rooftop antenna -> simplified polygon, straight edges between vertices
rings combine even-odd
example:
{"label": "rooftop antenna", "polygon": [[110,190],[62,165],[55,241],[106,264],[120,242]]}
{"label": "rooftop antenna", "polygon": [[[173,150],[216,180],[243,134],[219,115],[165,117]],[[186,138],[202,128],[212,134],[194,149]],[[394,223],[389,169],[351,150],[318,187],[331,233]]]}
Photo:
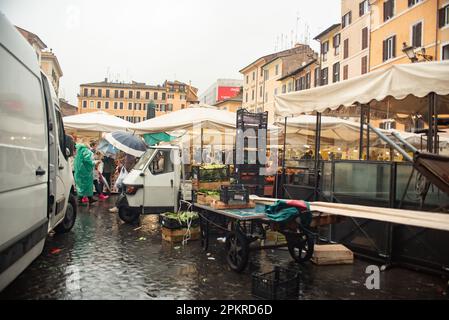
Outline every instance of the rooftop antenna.
{"label": "rooftop antenna", "polygon": [[281,34],[281,50],[285,49],[284,48],[284,36],[282,32]]}
{"label": "rooftop antenna", "polygon": [[293,40],[293,30],[291,30],[290,37],[290,41],[291,45],[290,48],[293,48],[294,45]]}
{"label": "rooftop antenna", "polygon": [[298,31],[300,18],[299,15],[299,11],[298,9],[296,16],[296,28],[295,39],[295,43],[298,43]]}

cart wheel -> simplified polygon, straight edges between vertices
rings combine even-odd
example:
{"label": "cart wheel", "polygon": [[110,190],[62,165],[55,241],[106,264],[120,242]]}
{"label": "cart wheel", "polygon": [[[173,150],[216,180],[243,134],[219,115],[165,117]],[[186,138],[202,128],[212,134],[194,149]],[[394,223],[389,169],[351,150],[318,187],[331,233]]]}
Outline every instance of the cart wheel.
{"label": "cart wheel", "polygon": [[200,218],[200,233],[201,241],[200,243],[203,250],[206,251],[208,250],[209,240],[209,224],[207,220],[205,218],[201,217]]}
{"label": "cart wheel", "polygon": [[232,270],[238,272],[242,272],[245,268],[248,262],[249,254],[249,243],[245,235],[238,231],[228,233],[226,240],[226,256],[228,264]]}
{"label": "cart wheel", "polygon": [[313,254],[314,248],[314,236],[306,232],[302,232],[297,236],[293,237],[289,237],[287,245],[288,245],[288,249],[291,256],[297,263],[301,263],[310,260]]}
{"label": "cart wheel", "polygon": [[138,210],[134,210],[128,207],[122,206],[123,207],[119,207],[119,217],[125,222],[130,224],[134,224],[138,222],[140,216],[140,212]]}

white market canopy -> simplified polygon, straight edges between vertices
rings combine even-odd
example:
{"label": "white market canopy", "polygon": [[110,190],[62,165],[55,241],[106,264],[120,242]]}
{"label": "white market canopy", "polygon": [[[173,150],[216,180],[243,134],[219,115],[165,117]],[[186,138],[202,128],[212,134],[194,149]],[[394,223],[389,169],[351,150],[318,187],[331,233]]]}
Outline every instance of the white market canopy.
{"label": "white market canopy", "polygon": [[[192,130],[196,126],[200,126],[204,129],[209,129],[221,131],[228,129],[235,130],[236,126],[236,113],[223,110],[219,110],[209,107],[189,107],[138,123],[132,124],[129,128],[136,133],[141,134],[148,133],[171,132],[179,130]],[[277,130],[277,127],[270,126],[270,129]]]}
{"label": "white market canopy", "polygon": [[78,115],[67,116],[63,118],[64,127],[73,129],[89,131],[103,132],[126,131],[132,124],[132,123],[112,115],[106,112],[102,111],[87,113],[78,114]]}
{"label": "white market canopy", "polygon": [[444,110],[439,110],[440,114],[449,109],[448,97],[440,97],[449,95],[449,61],[442,61],[438,62],[429,62],[393,65],[385,69],[373,71],[364,75],[333,84],[302,91],[293,92],[281,95],[275,97],[275,114],[282,117],[293,116],[314,112],[322,112],[328,109],[333,110],[343,107],[349,107],[358,104],[368,104],[372,102],[378,102],[374,107],[380,108],[384,110],[388,109],[395,112],[408,114],[427,110],[426,96],[432,92],[438,94],[438,107],[445,106]]}

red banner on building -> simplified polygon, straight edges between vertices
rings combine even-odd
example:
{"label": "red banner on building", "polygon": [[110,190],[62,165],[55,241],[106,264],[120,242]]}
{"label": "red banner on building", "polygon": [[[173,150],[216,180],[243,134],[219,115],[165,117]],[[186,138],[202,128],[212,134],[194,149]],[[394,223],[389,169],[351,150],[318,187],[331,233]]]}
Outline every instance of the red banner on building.
{"label": "red banner on building", "polygon": [[240,91],[240,87],[232,87],[224,86],[220,86],[218,87],[217,98],[217,102],[232,98],[238,95],[239,91]]}

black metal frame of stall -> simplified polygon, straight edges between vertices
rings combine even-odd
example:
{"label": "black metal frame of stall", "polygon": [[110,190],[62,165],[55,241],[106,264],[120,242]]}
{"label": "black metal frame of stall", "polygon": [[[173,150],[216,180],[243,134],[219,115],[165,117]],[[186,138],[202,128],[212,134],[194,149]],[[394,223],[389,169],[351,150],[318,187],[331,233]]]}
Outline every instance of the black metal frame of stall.
{"label": "black metal frame of stall", "polygon": [[[399,225],[385,222],[365,219],[349,218],[347,224],[330,225],[328,229],[320,234],[321,240],[329,242],[337,242],[345,244],[358,255],[381,262],[387,265],[399,265],[446,275],[449,275],[449,233],[443,231]],[[347,163],[370,163],[378,165],[386,164],[390,166],[390,191],[388,203],[383,206],[394,208],[402,207],[405,194],[409,186],[409,182],[400,201],[397,201],[397,168],[402,164],[392,161],[392,153],[390,153],[390,161],[373,161],[369,159],[370,153],[370,116],[371,108],[369,104],[360,106],[360,127],[359,160],[331,160],[331,182],[332,190],[335,188],[335,165],[340,162]],[[323,194],[321,188],[321,169],[320,163],[330,162],[319,159],[321,132],[321,113],[317,112],[315,132],[315,155],[314,159],[315,177],[314,200],[319,200],[331,202],[339,202],[379,206],[379,203],[374,203],[362,198],[355,200],[353,196],[342,201],[335,193],[331,191],[330,199]],[[437,153],[439,149],[438,142],[437,95],[431,92],[428,96],[428,117],[429,129],[427,133],[427,151]],[[281,196],[285,197],[286,189],[286,165],[287,116],[284,120],[284,146],[282,162],[282,179]],[[366,145],[364,141],[365,127],[367,134]],[[414,173],[413,169],[408,180],[412,180]],[[366,159],[363,159],[363,152],[366,148]]]}
{"label": "black metal frame of stall", "polygon": [[[223,232],[226,238],[225,242],[226,258],[228,264],[231,269],[236,272],[242,272],[246,267],[249,261],[249,255],[251,251],[279,248],[283,247],[287,247],[290,254],[296,263],[302,263],[311,259],[313,254],[316,234],[315,228],[304,227],[301,223],[300,214],[286,222],[276,222],[269,219],[262,215],[259,217],[237,217],[228,213],[225,210],[215,209],[209,206],[192,203],[191,208],[198,212],[200,219],[200,232],[201,246],[204,251],[208,251],[211,225]],[[277,231],[284,235],[286,239],[286,243],[266,245],[266,244],[250,245],[258,240],[264,240],[266,237],[265,225],[269,225],[271,230]],[[321,215],[321,213],[316,212],[312,212],[318,219]]]}

